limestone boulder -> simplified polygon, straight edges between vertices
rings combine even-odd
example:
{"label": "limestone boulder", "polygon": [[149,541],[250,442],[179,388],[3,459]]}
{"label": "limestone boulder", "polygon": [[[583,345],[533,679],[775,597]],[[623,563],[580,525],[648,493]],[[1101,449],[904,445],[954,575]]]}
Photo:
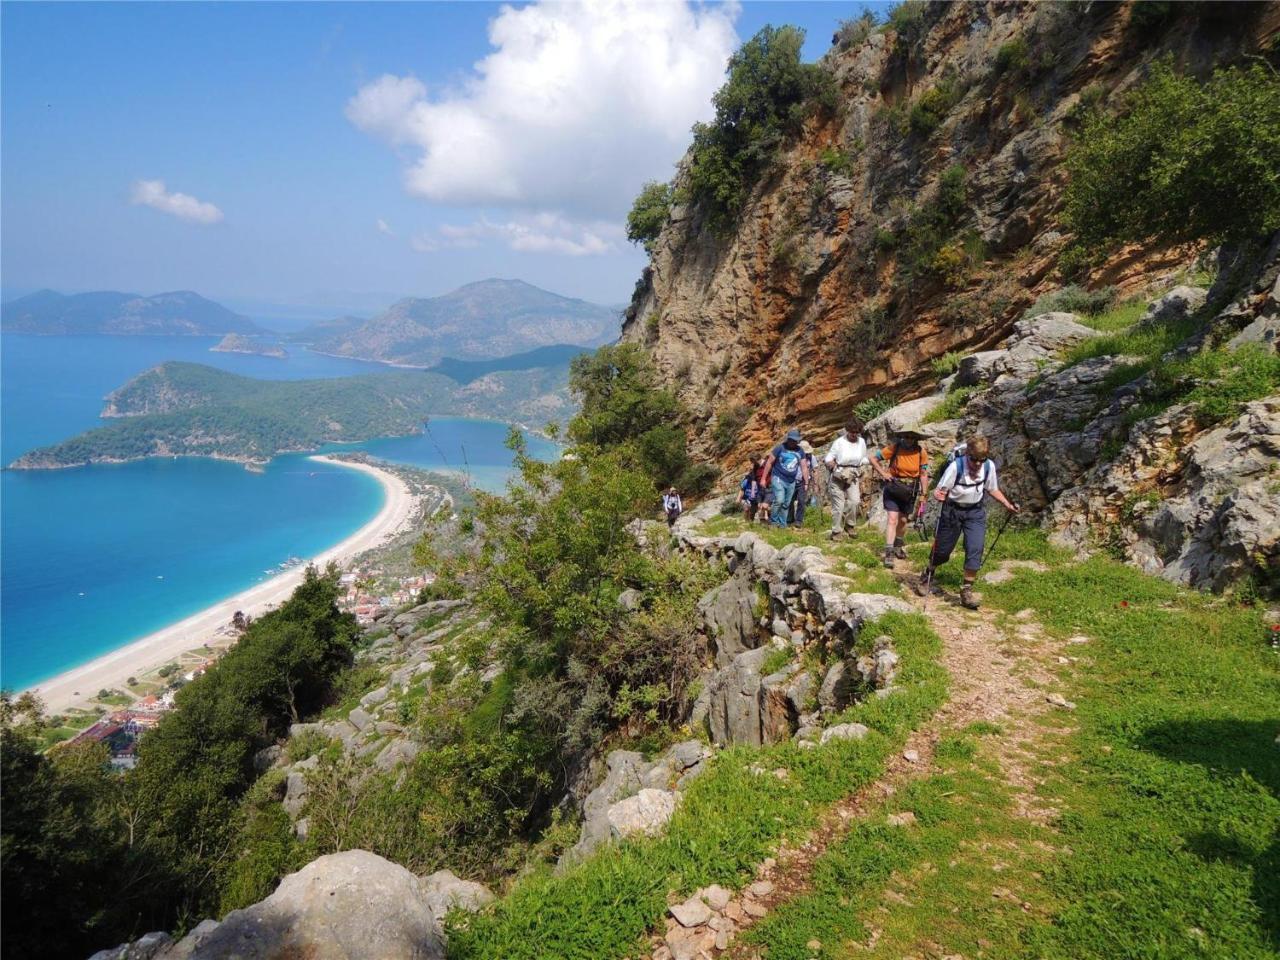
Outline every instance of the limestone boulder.
{"label": "limestone boulder", "polygon": [[654,836],[661,832],[674,813],[679,801],[679,793],[651,788],[645,788],[611,806],[606,814],[611,837],[617,839],[638,835]]}
{"label": "limestone boulder", "polygon": [[444,947],[431,909],[418,878],[404,868],[367,851],[353,850],[324,856],[285,878],[271,896],[249,908],[232,912],[188,954],[194,960],[277,960],[282,957],[305,957],[309,960],[433,960],[444,957]]}
{"label": "limestone boulder", "polygon": [[734,577],[709,591],[699,600],[698,609],[714,649],[717,666],[727,666],[739,653],[759,647],[760,640],[756,620],[757,597],[752,581],[745,577]]}

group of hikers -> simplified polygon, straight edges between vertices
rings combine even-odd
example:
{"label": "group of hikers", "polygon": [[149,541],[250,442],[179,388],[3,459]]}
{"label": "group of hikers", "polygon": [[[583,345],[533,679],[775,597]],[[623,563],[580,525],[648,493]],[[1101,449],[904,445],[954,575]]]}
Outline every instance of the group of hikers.
{"label": "group of hikers", "polygon": [[[891,442],[879,449],[869,449],[861,420],[852,417],[821,460],[827,474],[826,486],[831,515],[830,539],[838,540],[853,533],[861,504],[863,479],[870,470],[883,482],[881,495],[886,518],[883,564],[892,570],[895,560],[906,559],[905,534],[913,518],[923,516],[930,485],[930,460],[923,442],[929,437],[918,429],[895,430]],[[972,589],[984,556],[986,533],[985,498],[989,495],[1013,514],[1020,511],[999,489],[997,472],[986,438],[977,435],[953,448],[932,495],[942,505],[927,565],[915,585],[922,597],[934,591],[935,568],[946,563],[963,537],[965,555],[961,604],[973,610],[979,605]],[[746,518],[782,527],[803,523],[806,507],[815,504],[819,483],[813,447],[793,428],[764,458],[753,457],[740,485],[736,501]],[[673,488],[664,499],[664,509],[672,496],[678,508],[680,499]]]}

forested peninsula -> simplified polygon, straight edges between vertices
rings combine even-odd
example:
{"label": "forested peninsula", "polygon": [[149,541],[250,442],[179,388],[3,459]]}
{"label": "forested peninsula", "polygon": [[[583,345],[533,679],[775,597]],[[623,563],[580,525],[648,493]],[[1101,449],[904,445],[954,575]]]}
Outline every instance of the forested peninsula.
{"label": "forested peninsula", "polygon": [[355,442],[382,436],[402,436],[421,432],[428,415],[478,416],[544,422],[572,412],[567,390],[567,366],[496,372],[462,386],[444,375],[417,371],[394,371],[342,378],[290,381],[258,380],[194,363],[168,362],[141,373],[107,396],[102,416],[115,421],[53,445],[30,451],[9,465],[13,469],[46,469],[128,461],[157,456],[201,456],[260,465],[281,453],[311,450],[330,442]]}

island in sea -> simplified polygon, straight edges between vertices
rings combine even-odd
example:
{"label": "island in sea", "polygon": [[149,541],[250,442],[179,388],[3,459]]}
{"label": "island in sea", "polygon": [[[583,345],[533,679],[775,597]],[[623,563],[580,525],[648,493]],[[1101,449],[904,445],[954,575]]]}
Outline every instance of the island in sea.
{"label": "island in sea", "polygon": [[5,303],[0,311],[0,326],[4,331],[46,336],[95,334],[126,335],[212,336],[230,333],[249,334],[262,332],[253,321],[192,291],[177,291],[148,296],[112,291],[106,291],[66,295],[50,290],[43,290]]}
{"label": "island in sea", "polygon": [[464,384],[439,372],[400,370],[331,379],[285,381],[254,379],[192,362],[165,362],[138,375],[107,396],[101,417],[114,421],[50,446],[29,451],[9,466],[14,469],[50,469],[97,463],[116,463],[158,456],[195,456],[231,460],[259,468],[280,453],[311,451],[330,443],[352,443],[379,437],[417,435],[430,415],[464,416],[541,423],[570,416],[574,409],[568,390],[568,364],[509,370],[493,370]]}
{"label": "island in sea", "polygon": [[278,344],[266,342],[239,334],[229,333],[223,337],[219,343],[210,348],[210,352],[218,352],[248,354],[267,357],[283,359],[287,358],[288,354],[286,350]]}

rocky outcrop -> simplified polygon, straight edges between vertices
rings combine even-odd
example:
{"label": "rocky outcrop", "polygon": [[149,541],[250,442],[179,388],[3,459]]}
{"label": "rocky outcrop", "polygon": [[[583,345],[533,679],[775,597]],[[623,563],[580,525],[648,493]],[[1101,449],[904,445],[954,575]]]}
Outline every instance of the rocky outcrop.
{"label": "rocky outcrop", "polygon": [[449,910],[477,911],[493,901],[493,894],[480,884],[464,881],[444,870],[421,880],[402,867],[367,851],[351,850],[317,858],[301,870],[284,878],[274,893],[256,905],[229,913],[222,921],[204,920],[176,944],[166,933],[151,933],[132,943],[95,954],[91,960],[276,960],[290,956],[315,960],[443,960],[445,953],[443,921]]}
{"label": "rocky outcrop", "polygon": [[[981,355],[1009,335],[1030,302],[1060,283],[1053,271],[1070,235],[1061,218],[1064,155],[1087,100],[1102,91],[1123,92],[1141,79],[1151,60],[1170,54],[1180,68],[1198,76],[1269,41],[1276,28],[1274,13],[1225,19],[1175,18],[1139,33],[1129,21],[1135,4],[923,3],[911,36],[873,30],[859,44],[835,46],[822,60],[837,82],[837,109],[816,114],[761,173],[728,235],[716,234],[697,205],[677,204],[656,243],[625,318],[623,339],[646,346],[664,379],[691,412],[690,440],[696,455],[736,470],[747,454],[766,450],[793,424],[817,442],[830,442],[854,406],[872,397],[920,398],[936,379],[930,364],[952,352]],[[962,210],[949,243],[954,262],[971,261],[948,277],[905,239],[918,212],[936,202],[945,170],[958,165],[965,171]],[[1128,249],[1089,279],[1135,292],[1180,264],[1186,253],[1148,246]],[[715,418],[736,405],[748,408],[751,417],[727,450],[716,445]],[[1025,49],[1029,63],[1009,70],[1000,52]]]}
{"label": "rocky outcrop", "polygon": [[562,857],[562,864],[574,862],[608,841],[625,838],[637,834],[651,835],[660,831],[669,820],[678,805],[680,792],[703,768],[712,755],[710,749],[700,741],[686,741],[672,746],[653,762],[648,762],[638,752],[617,750],[609,753],[605,761],[606,774],[602,782],[587,794],[581,806],[582,826],[578,843]]}
{"label": "rocky outcrop", "polygon": [[[1221,591],[1255,574],[1270,583],[1280,568],[1280,394],[1246,403],[1238,413],[1219,423],[1204,420],[1192,404],[1169,402],[1160,370],[1210,349],[1233,351],[1249,344],[1275,355],[1280,319],[1280,235],[1232,301],[1214,312],[1206,290],[1181,284],[1154,298],[1133,328],[1140,333],[1169,323],[1193,331],[1158,361],[1156,372],[1122,354],[1098,356],[1067,365],[1063,351],[1094,333],[1063,314],[1049,314],[1020,321],[1004,347],[962,358],[955,380],[941,384],[935,398],[941,400],[950,388],[978,387],[960,419],[933,425],[935,449],[976,433],[989,437],[1005,491],[1037,515],[1058,542],[1081,549],[1104,545],[1149,572],[1189,586]],[[910,416],[918,401],[888,411],[881,420]]]}

